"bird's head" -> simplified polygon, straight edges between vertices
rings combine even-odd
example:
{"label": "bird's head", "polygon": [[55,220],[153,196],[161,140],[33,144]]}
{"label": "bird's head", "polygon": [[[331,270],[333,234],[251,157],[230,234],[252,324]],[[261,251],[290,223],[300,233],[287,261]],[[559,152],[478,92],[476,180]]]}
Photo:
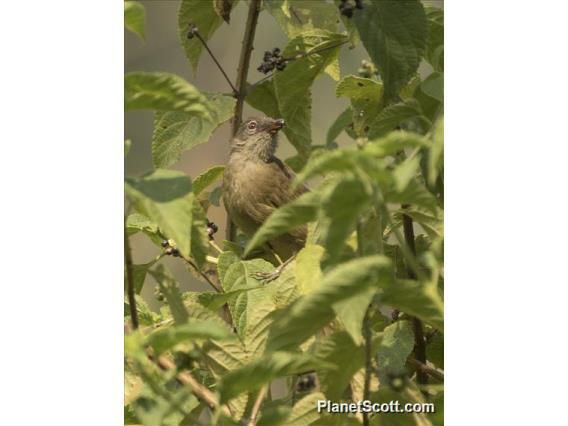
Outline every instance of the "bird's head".
{"label": "bird's head", "polygon": [[277,135],[279,130],[283,128],[284,124],[284,119],[275,119],[268,117],[253,117],[245,120],[240,127],[232,142],[231,153],[238,152],[243,154],[252,159],[260,159],[267,162],[275,152],[277,145]]}

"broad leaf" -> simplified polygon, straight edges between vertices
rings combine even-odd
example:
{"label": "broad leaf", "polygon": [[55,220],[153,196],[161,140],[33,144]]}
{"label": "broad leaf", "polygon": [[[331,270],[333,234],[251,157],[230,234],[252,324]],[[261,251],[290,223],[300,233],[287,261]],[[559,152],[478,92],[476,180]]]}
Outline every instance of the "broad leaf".
{"label": "broad leaf", "polygon": [[315,290],[320,286],[322,275],[320,264],[321,259],[324,255],[325,249],[319,245],[311,244],[306,244],[306,246],[297,254],[295,271],[296,285],[301,295],[302,294],[307,294]]}
{"label": "broad leaf", "polygon": [[139,179],[127,179],[126,186],[126,192],[135,204],[137,210],[155,222],[166,237],[174,240],[177,247],[183,255],[195,258],[198,264],[203,264],[208,247],[208,243],[206,231],[206,219],[202,210],[191,191],[191,180],[182,172],[159,169]]}
{"label": "broad leaf", "polygon": [[374,139],[385,135],[391,131],[395,130],[399,126],[406,121],[412,119],[419,119],[426,122],[429,126],[429,120],[424,117],[419,104],[414,100],[408,100],[408,101],[390,105],[384,108],[374,119],[370,126],[368,133],[368,137]]}
{"label": "broad leaf", "polygon": [[333,269],[325,275],[319,288],[299,299],[289,307],[278,312],[271,326],[267,346],[268,350],[277,350],[294,349],[330,322],[335,316],[333,304],[357,295],[365,291],[370,287],[377,284],[382,278],[390,275],[391,264],[388,258],[379,255],[363,257],[343,263]]}
{"label": "broad leaf", "polygon": [[428,158],[428,182],[430,185],[434,185],[443,165],[444,160],[443,156],[444,150],[444,121],[442,116],[435,124],[433,129],[431,138],[432,142]]}
{"label": "broad leaf", "polygon": [[381,301],[406,313],[417,317],[438,330],[443,331],[444,323],[443,308],[443,301],[439,293],[438,289],[430,285],[423,284],[417,281],[409,280],[399,280],[395,283],[385,286],[381,297]]}
{"label": "broad leaf", "polygon": [[152,221],[147,217],[141,214],[137,213],[133,213],[128,216],[126,222],[127,232],[129,236],[133,235],[141,231],[145,233],[155,244],[159,245],[163,239],[159,231],[157,224]]}
{"label": "broad leaf", "polygon": [[435,71],[444,71],[444,10],[439,8],[427,7],[426,11],[428,22],[428,39],[425,59],[431,64]]}
{"label": "broad leaf", "polygon": [[178,161],[184,151],[191,149],[209,140],[213,132],[218,126],[232,117],[236,100],[232,97],[216,94],[205,94],[210,110],[210,117],[190,113],[175,111],[157,111],[154,120],[154,131],[152,141],[152,154],[154,166],[158,168],[166,168]]}
{"label": "broad leaf", "polygon": [[164,265],[160,264],[154,269],[149,271],[159,284],[160,291],[162,292],[166,299],[175,323],[179,325],[186,323],[189,317],[187,310],[183,302],[178,283]]}
{"label": "broad leaf", "polygon": [[389,102],[396,98],[400,88],[404,86],[415,73],[425,52],[428,29],[426,15],[422,4],[417,0],[397,1],[393,0],[365,2],[365,10],[354,13],[353,20],[357,28],[363,44],[370,56],[377,66],[385,87],[385,96]]}
{"label": "broad leaf", "polygon": [[316,191],[305,193],[293,201],[279,208],[272,213],[257,231],[246,247],[245,255],[248,255],[253,249],[261,246],[269,240],[292,230],[308,222],[315,220],[320,202],[321,195]]}
{"label": "broad leaf", "polygon": [[352,178],[345,178],[326,188],[322,196],[321,206],[318,218],[320,234],[320,240],[332,260],[337,259],[346,243],[347,238],[355,229],[357,221],[364,211],[370,205],[371,195],[367,191],[365,185],[359,180]]}
{"label": "broad leaf", "polygon": [[194,322],[163,328],[156,331],[149,335],[147,341],[154,349],[157,356],[162,353],[171,349],[179,343],[184,343],[195,340],[216,339],[222,339],[231,335],[227,328],[221,326],[214,322]]}
{"label": "broad leaf", "polygon": [[311,101],[310,88],[317,76],[327,68],[338,56],[340,44],[347,39],[344,35],[318,30],[313,30],[305,32],[292,40],[284,50],[283,56],[291,57],[300,53],[312,53],[309,55],[289,62],[284,71],[275,73],[273,80],[274,90],[278,103],[278,107],[281,117],[285,119],[288,138],[301,155],[308,156],[311,143]]}
{"label": "broad leaf", "polygon": [[332,32],[337,31],[337,18],[338,14],[337,9],[333,4],[325,1],[283,0],[272,0],[265,2],[265,9],[273,16],[289,39],[291,39],[309,30],[318,29],[326,30]]}
{"label": "broad leaf", "polygon": [[[212,37],[215,31],[220,27],[223,22],[223,18],[215,11],[213,0],[209,1],[197,0],[182,0],[178,14],[178,36],[194,72],[196,71],[203,49],[203,45],[197,37],[188,38],[189,25],[192,24],[196,25],[199,33],[203,39],[208,40]],[[235,1],[231,6],[233,7],[237,2]]]}
{"label": "broad leaf", "polygon": [[379,382],[387,384],[391,377],[400,375],[405,372],[405,366],[407,358],[414,348],[414,334],[410,322],[406,321],[398,321],[384,328],[382,340],[378,349],[377,356],[377,361],[379,369]]}
{"label": "broad leaf", "polygon": [[136,1],[129,1],[124,1],[124,24],[127,29],[132,32],[136,34],[143,40],[145,40],[145,8],[140,2]]}
{"label": "broad leaf", "polygon": [[329,147],[334,143],[336,139],[347,127],[353,123],[352,108],[348,108],[340,114],[336,119],[329,129],[327,133],[326,140],[326,145]]}
{"label": "broad leaf", "polygon": [[149,73],[145,72],[133,72],[125,75],[124,98],[125,110],[149,109],[154,110],[178,111],[202,115],[208,118],[211,108],[206,98],[195,87],[179,76],[170,73],[156,72]]}
{"label": "broad leaf", "polygon": [[275,352],[251,362],[235,370],[228,372],[223,378],[220,385],[221,401],[223,403],[246,391],[255,391],[260,389],[264,385],[279,377],[300,373],[311,370],[317,367],[318,362],[309,356],[289,353],[285,352]]}
{"label": "broad leaf", "polygon": [[200,194],[204,189],[222,179],[225,166],[213,166],[206,171],[200,175],[196,177],[193,183],[193,191],[196,196]]}
{"label": "broad leaf", "polygon": [[347,97],[351,99],[354,129],[357,136],[363,136],[368,130],[369,125],[371,124],[383,106],[383,84],[375,80],[351,75],[346,77],[339,82],[336,89],[336,97]]}
{"label": "broad leaf", "polygon": [[421,84],[420,87],[423,92],[430,97],[441,103],[445,102],[444,101],[444,77],[443,73],[439,72],[434,72],[427,77]]}

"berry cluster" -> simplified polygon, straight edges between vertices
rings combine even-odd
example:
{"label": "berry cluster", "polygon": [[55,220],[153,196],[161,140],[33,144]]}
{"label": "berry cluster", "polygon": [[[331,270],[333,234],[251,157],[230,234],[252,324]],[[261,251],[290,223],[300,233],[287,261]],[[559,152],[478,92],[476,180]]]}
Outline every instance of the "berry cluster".
{"label": "berry cluster", "polygon": [[341,0],[341,2],[339,5],[339,9],[341,14],[349,18],[351,18],[355,9],[362,9],[364,8],[363,4],[363,0],[354,0],[354,4],[349,0]]}
{"label": "berry cluster", "polygon": [[178,249],[174,247],[171,246],[169,241],[168,240],[164,240],[161,242],[161,246],[165,248],[165,254],[167,255],[171,255],[175,257],[180,257],[180,253]]}
{"label": "berry cluster", "polygon": [[311,373],[310,373],[300,376],[296,384],[296,388],[297,392],[306,392],[312,390],[316,385],[316,381],[315,374]]}
{"label": "berry cluster", "polygon": [[282,71],[286,68],[287,60],[281,56],[281,51],[277,46],[271,51],[266,51],[264,54],[263,61],[257,69],[261,73],[266,74],[272,71],[276,68],[277,70]]}
{"label": "berry cluster", "polygon": [[207,231],[209,239],[212,240],[214,239],[214,234],[218,231],[218,227],[215,223],[208,221],[207,224]]}

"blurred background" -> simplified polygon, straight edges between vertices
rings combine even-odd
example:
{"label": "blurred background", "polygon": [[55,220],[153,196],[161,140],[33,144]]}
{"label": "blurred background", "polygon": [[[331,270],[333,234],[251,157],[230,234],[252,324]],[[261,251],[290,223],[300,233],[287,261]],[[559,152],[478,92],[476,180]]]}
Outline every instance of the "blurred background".
{"label": "blurred background", "polygon": [[[209,92],[230,93],[230,88],[208,54],[203,51],[197,71],[193,73],[181,45],[177,29],[177,15],[180,0],[141,0],[146,9],[146,42],[125,29],[125,72],[138,71],[164,71],[180,75],[200,90]],[[153,113],[149,111],[134,111],[125,113],[125,139],[132,139],[132,146],[125,162],[125,175],[138,176],[152,169],[151,145],[153,128]],[[322,74],[312,87],[312,144],[325,144],[327,130],[338,116],[349,104],[349,99],[335,97],[336,82],[326,74]],[[207,43],[233,82],[235,82],[237,68],[247,11],[247,3],[241,0],[231,13],[230,25],[224,23]],[[218,128],[208,142],[185,152],[180,161],[172,166],[194,178],[212,166],[227,163],[231,124],[227,122]],[[252,84],[265,76],[255,69],[261,63],[264,51],[277,47],[284,48],[287,43],[287,38],[273,17],[264,10],[259,17],[248,81]],[[184,289],[199,291],[209,291],[207,284],[197,280],[186,270],[185,263],[177,258],[166,257],[164,263],[178,279]],[[362,60],[369,58],[361,44],[354,48],[346,44],[340,51],[341,75],[356,74]],[[147,263],[160,253],[144,234],[140,233],[130,237],[134,264]],[[226,213],[221,203],[219,207],[211,206],[208,212],[208,219],[220,226],[215,238],[220,245],[225,235]],[[155,281],[148,275],[141,295],[153,309],[158,309],[160,304],[153,296]],[[296,151],[282,134],[277,154],[282,159],[295,155]],[[423,1],[424,6],[443,8],[443,0]],[[253,115],[264,115],[245,104],[244,118]],[[350,138],[343,132],[335,141],[340,145],[350,142]],[[429,72],[425,65],[421,72]]]}

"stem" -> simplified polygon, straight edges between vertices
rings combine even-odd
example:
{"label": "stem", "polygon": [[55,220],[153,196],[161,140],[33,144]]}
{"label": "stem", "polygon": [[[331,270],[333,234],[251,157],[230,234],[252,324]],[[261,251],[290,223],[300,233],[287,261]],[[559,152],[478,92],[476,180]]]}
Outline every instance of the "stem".
{"label": "stem", "polygon": [[199,273],[201,277],[203,277],[209,285],[219,293],[223,293],[223,290],[208,277],[191,259],[187,258],[184,256],[180,255],[181,258],[187,263],[191,266],[193,267],[193,269]]}
{"label": "stem", "polygon": [[125,217],[124,238],[124,250],[126,270],[127,286],[127,293],[129,304],[130,314],[131,318],[132,328],[134,330],[138,329],[139,324],[138,319],[135,295],[134,282],[133,278],[131,249],[130,247],[129,240],[126,227],[126,219]]}
{"label": "stem", "polygon": [[[363,325],[363,331],[365,342],[365,370],[364,385],[363,400],[370,400],[370,389],[372,370],[372,338],[370,326],[370,313],[372,305],[367,309],[364,320]],[[369,426],[369,413],[365,411],[363,413],[363,426]]]}
{"label": "stem", "polygon": [[[246,92],[247,77],[253,48],[253,43],[258,21],[258,17],[260,12],[261,0],[250,0],[250,2],[247,19],[245,26],[245,30],[239,62],[237,73],[236,90],[236,98],[235,115],[232,124],[232,136],[236,134],[242,122],[242,117]],[[227,217],[227,227],[226,236],[229,241],[234,241],[236,237],[236,228],[229,217]]]}
{"label": "stem", "polygon": [[[418,361],[425,365],[426,363],[426,344],[423,331],[423,325],[420,319],[413,317],[413,323],[415,342],[414,353],[417,361]],[[403,213],[402,218],[405,241],[415,259],[416,256],[415,239],[413,225],[413,221],[411,217]],[[419,368],[417,371],[417,382],[422,385],[426,385],[428,382],[428,374]],[[416,279],[417,277],[413,268],[407,267],[407,273],[411,279]],[[408,205],[402,205],[403,210],[408,208]],[[428,396],[426,392],[424,396]]]}
{"label": "stem", "polygon": [[[194,395],[212,409],[220,408],[227,417],[231,417],[231,413],[228,407],[224,405],[220,405],[214,394],[207,388],[201,384],[188,372],[180,372],[176,375],[176,379],[181,383],[185,385],[190,386]],[[176,365],[172,360],[163,355],[158,358],[158,365],[162,368],[168,370],[176,370]]]}
{"label": "stem", "polygon": [[262,403],[265,398],[267,394],[269,385],[265,385],[260,390],[256,400],[255,401],[248,424],[248,426],[253,426],[256,424],[256,420],[259,412],[262,405]]}
{"label": "stem", "polygon": [[435,378],[441,381],[444,381],[444,373],[443,371],[436,368],[431,367],[415,359],[409,357],[408,361],[409,363],[419,370],[420,370],[434,378]]}
{"label": "stem", "polygon": [[193,34],[198,38],[217,66],[232,89],[233,91],[233,95],[236,96],[238,95],[238,91],[232,83],[228,76],[219,62],[213,53],[208,46],[206,42],[201,36],[198,31],[193,31]]}

